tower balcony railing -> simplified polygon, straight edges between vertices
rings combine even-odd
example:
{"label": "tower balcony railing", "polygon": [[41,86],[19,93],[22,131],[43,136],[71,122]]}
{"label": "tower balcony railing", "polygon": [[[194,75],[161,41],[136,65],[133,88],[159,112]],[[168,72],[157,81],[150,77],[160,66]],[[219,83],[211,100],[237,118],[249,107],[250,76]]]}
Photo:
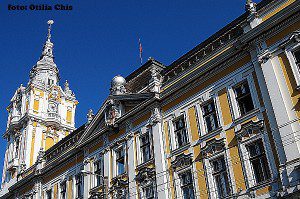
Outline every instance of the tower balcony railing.
{"label": "tower balcony railing", "polygon": [[48,112],[47,115],[48,119],[51,120],[55,120],[60,121],[60,119],[61,119],[59,114],[54,112]]}

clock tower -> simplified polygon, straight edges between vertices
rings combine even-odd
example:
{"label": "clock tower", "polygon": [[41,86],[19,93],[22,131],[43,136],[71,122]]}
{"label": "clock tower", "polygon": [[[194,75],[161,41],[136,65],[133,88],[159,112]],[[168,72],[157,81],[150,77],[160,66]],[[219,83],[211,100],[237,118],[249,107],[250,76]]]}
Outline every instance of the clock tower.
{"label": "clock tower", "polygon": [[54,20],[48,20],[48,30],[47,39],[43,47],[42,53],[39,59],[30,72],[29,83],[25,86],[21,85],[14,94],[7,108],[8,114],[7,128],[3,136],[7,140],[2,179],[2,189],[8,188],[16,182],[16,178],[18,174],[35,164],[39,152],[47,150],[75,129],[75,121],[74,123],[75,110],[78,103],[74,94],[71,90],[67,81],[64,84],[64,89],[60,85],[60,80],[58,68],[54,61],[53,50],[54,45],[51,40],[51,27]]}

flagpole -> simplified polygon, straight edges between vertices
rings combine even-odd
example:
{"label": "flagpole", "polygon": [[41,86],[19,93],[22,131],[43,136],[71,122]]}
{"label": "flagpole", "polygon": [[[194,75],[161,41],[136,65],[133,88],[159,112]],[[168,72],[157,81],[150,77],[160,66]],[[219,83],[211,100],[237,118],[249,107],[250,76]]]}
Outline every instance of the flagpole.
{"label": "flagpole", "polygon": [[139,50],[140,62],[141,66],[143,61],[142,58],[142,50],[143,52],[141,41],[139,37]]}

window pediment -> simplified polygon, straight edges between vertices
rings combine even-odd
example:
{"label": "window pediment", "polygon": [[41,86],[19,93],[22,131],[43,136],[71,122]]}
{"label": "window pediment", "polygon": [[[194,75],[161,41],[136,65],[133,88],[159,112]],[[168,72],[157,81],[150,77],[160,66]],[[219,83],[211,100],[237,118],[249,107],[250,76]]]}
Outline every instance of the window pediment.
{"label": "window pediment", "polygon": [[183,154],[176,156],[174,161],[171,162],[173,163],[171,163],[174,170],[178,170],[191,166],[192,162],[192,158],[191,154]]}
{"label": "window pediment", "polygon": [[203,157],[206,157],[211,156],[215,154],[224,150],[225,150],[225,139],[223,138],[218,139],[216,138],[212,138],[214,139],[210,140],[207,142],[205,144],[201,149]]}
{"label": "window pediment", "polygon": [[242,124],[241,130],[237,132],[236,136],[237,136],[238,141],[243,141],[252,137],[258,134],[263,131],[264,127],[264,124],[262,120],[258,121],[251,121],[243,125]]}

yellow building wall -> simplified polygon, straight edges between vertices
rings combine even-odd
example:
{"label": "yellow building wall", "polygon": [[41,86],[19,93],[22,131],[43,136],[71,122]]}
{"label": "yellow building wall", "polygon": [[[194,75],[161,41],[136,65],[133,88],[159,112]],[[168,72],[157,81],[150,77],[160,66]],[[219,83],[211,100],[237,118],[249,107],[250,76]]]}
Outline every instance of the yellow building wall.
{"label": "yellow building wall", "polygon": [[72,118],[72,110],[67,110],[66,119],[67,123],[69,123],[70,125]]}
{"label": "yellow building wall", "polygon": [[47,137],[46,139],[45,150],[47,150],[53,146],[54,144],[54,139],[50,137]]}
{"label": "yellow building wall", "polygon": [[198,125],[196,113],[195,107],[194,106],[188,109],[189,123],[190,121],[190,128],[191,132],[192,142],[197,141],[199,138]]}
{"label": "yellow building wall", "polygon": [[199,145],[195,147],[194,148],[194,152],[195,156],[194,157],[195,165],[197,173],[197,177],[199,189],[199,193],[197,195],[201,196],[200,197],[200,199],[208,199],[209,197],[207,187],[205,171],[204,170],[203,159],[200,154],[201,154],[200,146]]}
{"label": "yellow building wall", "polygon": [[33,126],[32,137],[31,145],[30,158],[30,166],[32,166],[34,162],[33,163],[34,159],[34,155],[35,149],[34,151],[35,145],[35,138],[37,122],[33,122]]}
{"label": "yellow building wall", "polygon": [[73,198],[73,180],[71,175],[68,180],[67,193],[67,198],[71,198],[69,199]]}
{"label": "yellow building wall", "polygon": [[300,93],[298,89],[297,91],[297,85],[292,71],[291,66],[288,59],[285,54],[286,53],[281,53],[278,57],[280,63],[284,76],[288,90],[289,91],[291,100],[292,100],[293,106],[298,118],[300,118],[300,102],[299,104]]}
{"label": "yellow building wall", "polygon": [[38,112],[39,108],[39,100],[35,99],[34,98],[33,109],[35,112]]}
{"label": "yellow building wall", "polygon": [[[237,142],[235,135],[234,129],[230,129],[226,131],[226,136],[229,149],[230,156],[232,163],[233,171],[237,189],[238,192],[240,188],[244,190],[246,189],[242,167],[241,161],[239,155],[238,147]],[[219,99],[222,113],[222,117],[224,122],[224,125],[228,125],[232,122],[232,118],[230,113],[230,109],[227,96],[227,92],[226,89],[224,89],[220,91],[219,95]]]}
{"label": "yellow building wall", "polygon": [[58,184],[55,184],[54,186],[54,190],[53,192],[54,194],[53,193],[54,199],[58,199]]}

